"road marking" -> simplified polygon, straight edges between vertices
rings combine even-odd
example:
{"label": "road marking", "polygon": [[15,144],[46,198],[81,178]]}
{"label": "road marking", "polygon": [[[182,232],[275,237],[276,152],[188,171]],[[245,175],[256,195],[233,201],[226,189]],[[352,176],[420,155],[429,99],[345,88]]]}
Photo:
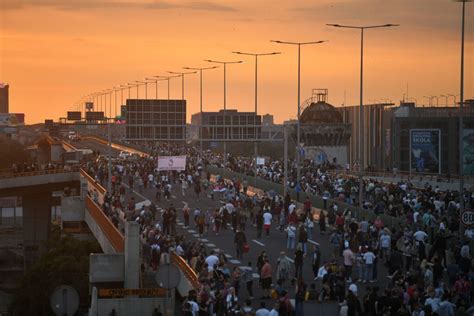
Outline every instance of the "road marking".
{"label": "road marking", "polygon": [[195,237],[199,237],[199,234],[196,233],[192,235]]}
{"label": "road marking", "polygon": [[234,259],[230,260],[229,261],[229,262],[236,265],[242,263],[238,260]]}
{"label": "road marking", "polygon": [[320,244],[310,239],[308,239],[308,242],[314,245],[318,245],[319,247]]}
{"label": "road marking", "polygon": [[176,199],[176,196],[172,195],[171,197],[174,199]]}
{"label": "road marking", "polygon": [[[132,189],[133,192],[146,201],[148,201],[150,200],[138,192],[134,189]],[[126,184],[122,182],[122,184],[126,187],[130,189],[130,188],[131,187]]]}
{"label": "road marking", "polygon": [[180,226],[184,226],[184,223],[178,222],[177,224]]}
{"label": "road marking", "polygon": [[203,239],[205,238],[199,240],[202,242],[205,242],[206,243],[210,241],[207,239]]}
{"label": "road marking", "polygon": [[225,257],[228,258],[232,258],[232,256],[228,254],[225,254]]}
{"label": "road marking", "polygon": [[265,244],[262,243],[254,239],[255,240],[251,240],[254,242],[259,245],[263,247],[265,247]]}
{"label": "road marking", "polygon": [[287,256],[284,257],[288,258],[286,259],[292,263],[294,263],[294,260],[290,258]]}
{"label": "road marking", "polygon": [[259,279],[260,277],[261,276],[257,273],[253,273],[252,275],[254,279]]}
{"label": "road marking", "polygon": [[196,233],[196,231],[194,230],[188,230],[189,233]]}
{"label": "road marking", "polygon": [[213,248],[213,251],[218,253],[219,251],[220,253],[220,249],[219,248],[215,248],[214,250]]}
{"label": "road marking", "polygon": [[211,243],[208,243],[205,245],[212,248],[217,246],[216,245]]}

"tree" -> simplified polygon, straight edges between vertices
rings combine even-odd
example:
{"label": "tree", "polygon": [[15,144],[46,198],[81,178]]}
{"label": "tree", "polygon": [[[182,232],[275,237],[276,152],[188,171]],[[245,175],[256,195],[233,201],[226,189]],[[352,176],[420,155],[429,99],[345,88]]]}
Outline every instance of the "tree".
{"label": "tree", "polygon": [[56,287],[60,285],[69,285],[73,287],[78,291],[80,298],[80,306],[86,309],[89,305],[89,257],[90,253],[98,253],[102,252],[99,245],[96,241],[84,241],[78,240],[69,235],[62,235],[58,228],[54,228],[47,243],[47,250],[32,267],[28,269],[22,279],[20,287],[16,292],[9,311],[14,315],[52,315],[49,300],[50,296]]}
{"label": "tree", "polygon": [[28,155],[23,146],[18,142],[9,138],[5,137],[0,137],[0,169],[12,168],[13,163],[22,163],[28,160]]}

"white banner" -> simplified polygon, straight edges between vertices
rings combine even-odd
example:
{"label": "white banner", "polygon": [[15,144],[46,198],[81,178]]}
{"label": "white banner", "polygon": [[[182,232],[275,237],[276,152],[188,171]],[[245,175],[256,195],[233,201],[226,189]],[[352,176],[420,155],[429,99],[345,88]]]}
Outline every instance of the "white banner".
{"label": "white banner", "polygon": [[263,157],[257,157],[257,165],[264,165],[265,163],[265,158]]}
{"label": "white banner", "polygon": [[158,158],[158,171],[169,171],[173,170],[180,171],[184,171],[186,166],[186,156],[161,156],[159,157]]}

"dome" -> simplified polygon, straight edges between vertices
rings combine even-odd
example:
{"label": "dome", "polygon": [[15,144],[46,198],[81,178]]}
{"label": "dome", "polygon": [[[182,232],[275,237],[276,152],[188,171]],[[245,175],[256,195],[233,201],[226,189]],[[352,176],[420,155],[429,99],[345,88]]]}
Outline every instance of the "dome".
{"label": "dome", "polygon": [[312,99],[308,106],[305,107],[300,117],[300,122],[303,124],[338,124],[343,123],[343,119],[341,113],[336,110],[333,106],[323,101],[314,102]]}

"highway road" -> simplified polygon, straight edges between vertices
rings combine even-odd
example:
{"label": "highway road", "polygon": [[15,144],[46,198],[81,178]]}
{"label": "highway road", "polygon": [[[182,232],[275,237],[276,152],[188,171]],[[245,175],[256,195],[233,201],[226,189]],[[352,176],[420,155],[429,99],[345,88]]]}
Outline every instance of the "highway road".
{"label": "highway road", "polygon": [[[255,271],[257,258],[262,251],[266,251],[271,264],[275,268],[278,257],[281,251],[285,251],[289,260],[293,262],[294,252],[286,249],[286,234],[278,231],[275,224],[271,227],[270,237],[257,238],[256,227],[248,224],[245,232],[250,248],[250,252],[244,255],[242,260],[237,259],[233,242],[234,234],[230,227],[222,231],[218,236],[212,232],[200,239],[192,218],[193,210],[198,207],[203,211],[208,210],[212,211],[222,206],[223,200],[211,200],[209,195],[203,196],[198,200],[193,190],[189,188],[184,198],[181,194],[181,188],[179,184],[174,184],[172,190],[172,199],[168,202],[163,200],[157,204],[154,200],[155,190],[149,188],[140,193],[135,191],[140,200],[148,200],[153,201],[161,208],[166,208],[172,205],[178,209],[178,233],[185,235],[188,240],[198,240],[203,243],[208,251],[215,250],[224,252],[231,266],[246,266],[250,261]],[[329,241],[329,233],[322,236],[316,223],[307,249],[311,251],[313,245],[319,244],[322,256],[321,263],[332,260],[332,247]],[[378,285],[382,289],[388,284],[387,269],[378,259],[378,279],[376,283],[357,283],[360,299],[364,293],[366,286]],[[307,304],[310,311],[320,310],[333,315],[338,305],[334,303],[330,304]],[[311,267],[311,260],[308,254],[303,267],[303,276],[308,286],[313,282],[314,277]],[[104,153],[108,149],[105,145],[90,141],[80,141],[76,143],[79,147],[89,148]],[[183,202],[187,202],[191,210],[191,226],[185,228],[182,210]],[[256,299],[261,296],[258,284],[258,275],[255,274],[254,290]],[[292,299],[295,291],[288,281],[286,285]],[[241,285],[241,298],[246,299],[248,295],[243,285]],[[119,150],[113,150],[114,155],[118,154]],[[337,261],[342,264],[342,256]],[[359,275],[354,271],[353,277]],[[316,287],[320,288],[320,282]],[[347,288],[350,283],[346,283]]]}

